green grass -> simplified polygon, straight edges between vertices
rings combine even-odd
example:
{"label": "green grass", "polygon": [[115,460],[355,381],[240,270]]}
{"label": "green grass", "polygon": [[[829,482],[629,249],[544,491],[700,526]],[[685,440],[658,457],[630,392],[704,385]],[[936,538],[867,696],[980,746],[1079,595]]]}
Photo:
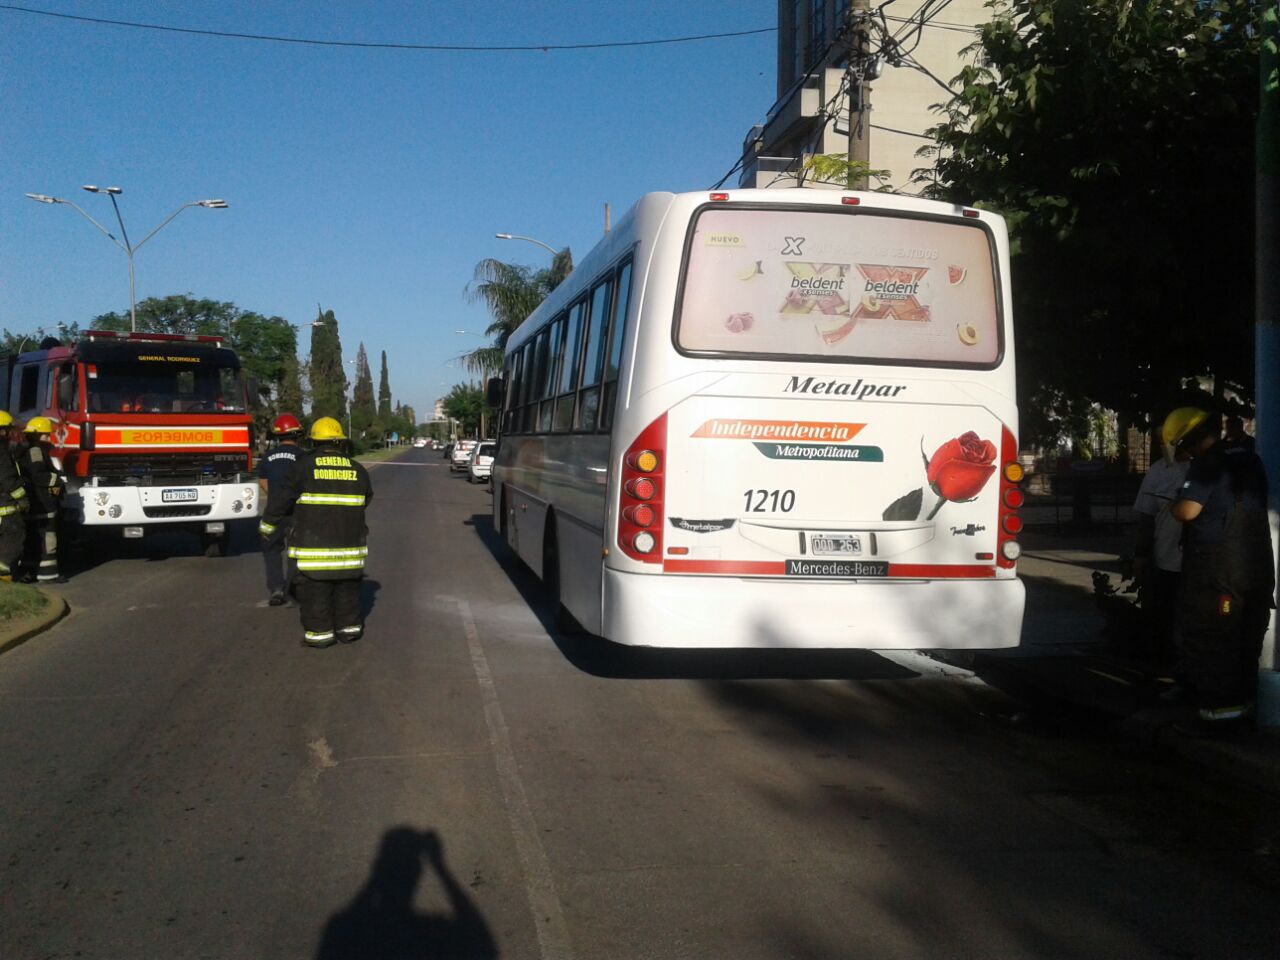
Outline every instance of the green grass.
{"label": "green grass", "polygon": [[40,613],[48,603],[48,598],[32,587],[25,585],[0,582],[0,622],[25,618]]}
{"label": "green grass", "polygon": [[360,462],[365,463],[384,461],[394,459],[402,455],[413,448],[411,445],[403,445],[376,449],[359,455],[355,458]]}

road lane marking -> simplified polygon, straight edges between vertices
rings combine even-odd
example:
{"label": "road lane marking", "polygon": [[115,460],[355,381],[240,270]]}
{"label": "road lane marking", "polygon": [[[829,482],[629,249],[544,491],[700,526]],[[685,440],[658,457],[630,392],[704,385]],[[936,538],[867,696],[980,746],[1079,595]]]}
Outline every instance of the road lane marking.
{"label": "road lane marking", "polygon": [[526,881],[526,892],[543,960],[571,960],[573,953],[569,934],[552,872],[521,780],[495,686],[470,605],[465,598],[445,596],[440,600],[457,604],[481,696],[493,755],[513,836]]}

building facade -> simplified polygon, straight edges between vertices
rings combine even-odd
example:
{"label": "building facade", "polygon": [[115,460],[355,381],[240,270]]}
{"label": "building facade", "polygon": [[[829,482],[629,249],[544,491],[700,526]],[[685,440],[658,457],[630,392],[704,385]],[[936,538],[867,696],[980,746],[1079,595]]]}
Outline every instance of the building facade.
{"label": "building facade", "polygon": [[[930,159],[916,156],[917,150],[932,143],[924,132],[939,121],[933,106],[949,99],[945,87],[976,54],[965,50],[976,41],[980,26],[992,18],[984,0],[923,0],[917,5],[888,5],[871,23],[870,53],[879,60],[879,76],[870,83],[870,168],[889,172],[878,184],[903,193],[919,193],[925,184],[912,182],[916,170],[933,166]],[[795,186],[805,156],[816,154],[848,154],[850,100],[846,86],[849,58],[847,22],[852,0],[778,0],[777,98],[764,123],[752,128],[744,142],[739,187]]]}

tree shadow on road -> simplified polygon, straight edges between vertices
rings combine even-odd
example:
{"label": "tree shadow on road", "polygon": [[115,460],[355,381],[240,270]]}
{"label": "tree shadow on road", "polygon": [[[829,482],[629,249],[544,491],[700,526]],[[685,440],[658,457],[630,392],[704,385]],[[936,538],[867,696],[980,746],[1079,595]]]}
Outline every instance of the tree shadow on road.
{"label": "tree shadow on road", "polygon": [[[368,881],[351,902],[327,920],[314,960],[477,960],[499,957],[498,949],[487,923],[445,864],[442,844],[436,832],[399,826],[385,832]],[[435,872],[452,910],[444,913],[416,911],[413,904],[426,866]]]}

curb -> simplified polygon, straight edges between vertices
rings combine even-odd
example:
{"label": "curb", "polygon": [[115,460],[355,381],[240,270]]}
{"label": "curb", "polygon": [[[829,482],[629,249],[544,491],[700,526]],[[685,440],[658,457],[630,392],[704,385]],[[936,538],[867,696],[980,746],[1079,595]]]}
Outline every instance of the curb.
{"label": "curb", "polygon": [[21,645],[33,637],[49,629],[69,613],[69,606],[64,598],[41,591],[49,601],[46,609],[43,613],[28,621],[15,632],[11,634],[0,631],[0,654],[3,654]]}

